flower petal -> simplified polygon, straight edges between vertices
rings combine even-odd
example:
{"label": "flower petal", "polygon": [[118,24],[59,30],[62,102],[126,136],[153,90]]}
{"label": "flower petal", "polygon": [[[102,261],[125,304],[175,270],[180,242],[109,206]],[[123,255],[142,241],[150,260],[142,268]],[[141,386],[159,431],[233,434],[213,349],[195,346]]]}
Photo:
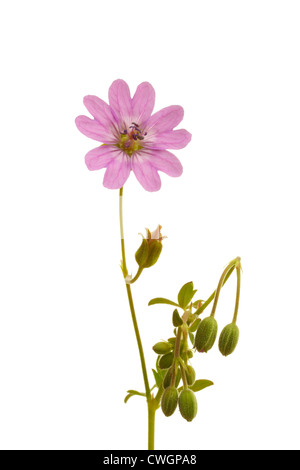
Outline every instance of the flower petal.
{"label": "flower petal", "polygon": [[162,171],[170,176],[174,177],[178,177],[182,174],[183,170],[182,164],[176,156],[166,150],[144,150],[140,152],[145,161],[148,161],[152,167],[159,171]]}
{"label": "flower petal", "polygon": [[125,124],[128,125],[131,123],[132,107],[129,87],[124,80],[118,79],[113,82],[109,89],[109,101],[110,105],[114,112],[120,122],[119,123],[122,128]]}
{"label": "flower petal", "polygon": [[190,141],[192,136],[189,132],[184,129],[179,129],[181,130],[177,130],[167,131],[162,133],[158,133],[152,136],[145,144],[146,148],[157,149],[181,149],[185,147]]}
{"label": "flower petal", "polygon": [[93,120],[86,116],[80,115],[75,120],[76,125],[80,132],[90,138],[100,142],[109,143],[113,141],[111,133],[95,120]]}
{"label": "flower petal", "polygon": [[160,133],[171,130],[175,127],[181,122],[183,118],[184,112],[183,108],[180,106],[175,105],[164,108],[151,116],[146,125],[145,128],[147,132],[156,133],[159,131]]}
{"label": "flower petal", "polygon": [[153,110],[155,101],[155,91],[151,84],[147,82],[143,82],[138,86],[134,96],[132,100],[132,120],[140,125],[144,122],[149,119]]}
{"label": "flower petal", "polygon": [[86,95],[83,100],[85,106],[90,113],[104,128],[108,128],[115,127],[116,123],[113,114],[109,105],[101,99],[96,96],[92,95]]}
{"label": "flower petal", "polygon": [[85,157],[85,162],[89,170],[98,170],[108,166],[111,161],[115,158],[117,149],[114,147],[108,145],[104,145],[96,148],[88,152]]}
{"label": "flower petal", "polygon": [[159,190],[161,186],[161,181],[157,171],[151,164],[148,159],[143,157],[143,155],[139,153],[135,153],[132,157],[132,169],[134,172],[136,177],[145,190],[152,192]]}
{"label": "flower petal", "polygon": [[104,177],[103,184],[106,188],[113,189],[118,189],[122,187],[125,183],[129,176],[131,169],[131,161],[128,155],[122,151],[116,150],[115,156],[109,164],[105,173]]}

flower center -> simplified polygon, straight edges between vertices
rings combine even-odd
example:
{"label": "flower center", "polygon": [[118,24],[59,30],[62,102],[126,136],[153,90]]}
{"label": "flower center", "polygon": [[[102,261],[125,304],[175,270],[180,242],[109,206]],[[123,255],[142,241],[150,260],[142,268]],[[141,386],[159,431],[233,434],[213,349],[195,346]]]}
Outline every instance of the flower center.
{"label": "flower center", "polygon": [[127,127],[120,135],[120,139],[118,147],[125,151],[130,157],[135,152],[143,148],[141,143],[144,139],[147,133],[142,134],[142,132],[139,127],[140,126],[133,121],[127,130]]}

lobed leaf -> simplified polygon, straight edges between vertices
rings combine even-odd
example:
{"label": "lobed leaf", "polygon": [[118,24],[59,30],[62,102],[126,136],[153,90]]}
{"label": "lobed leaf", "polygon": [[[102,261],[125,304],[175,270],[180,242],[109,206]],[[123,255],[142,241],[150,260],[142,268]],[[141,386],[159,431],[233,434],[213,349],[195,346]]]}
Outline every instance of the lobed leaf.
{"label": "lobed leaf", "polygon": [[193,286],[193,282],[188,282],[181,288],[178,294],[178,302],[180,307],[184,309],[186,308],[191,301],[197,290],[194,290]]}

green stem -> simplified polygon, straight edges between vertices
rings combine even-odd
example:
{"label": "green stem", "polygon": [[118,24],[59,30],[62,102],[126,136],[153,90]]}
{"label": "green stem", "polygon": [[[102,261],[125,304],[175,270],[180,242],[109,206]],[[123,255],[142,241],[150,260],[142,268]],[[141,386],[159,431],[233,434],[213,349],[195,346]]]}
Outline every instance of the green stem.
{"label": "green stem", "polygon": [[137,321],[132,297],[131,288],[129,284],[126,284],[126,288],[132,319],[133,324],[137,342],[138,346],[141,364],[144,381],[145,387],[145,391],[148,402],[151,398],[151,394],[146,367],[145,360],[142,343],[140,335]]}
{"label": "green stem", "polygon": [[129,281],[128,280],[128,284],[133,284],[140,276],[143,271],[144,268],[139,267],[137,272],[133,279]]}
{"label": "green stem", "polygon": [[[195,315],[200,315],[206,308],[214,299],[216,294],[216,289],[211,295],[203,304],[203,305],[196,310]],[[235,267],[236,266],[232,266],[228,271],[224,279],[223,284],[224,286],[225,284],[232,273]]]}
{"label": "green stem", "polygon": [[148,405],[148,450],[154,450],[154,445],[155,427],[155,415],[157,407],[154,403],[149,402]]}
{"label": "green stem", "polygon": [[177,370],[178,367],[177,360],[180,355],[180,351],[181,341],[182,331],[181,327],[178,327],[176,338],[175,346],[174,351],[174,357],[173,370],[171,380],[171,386],[174,387],[176,378]]}
{"label": "green stem", "polygon": [[120,188],[119,197],[119,211],[120,231],[121,242],[122,260],[122,269],[124,277],[125,279],[128,273],[126,262],[125,249],[124,233],[123,218],[123,188],[124,187]]}
{"label": "green stem", "polygon": [[181,363],[180,364],[181,373],[183,384],[183,388],[186,389],[188,388],[188,385],[186,377],[185,370]]}
{"label": "green stem", "polygon": [[233,321],[231,322],[236,323],[237,319],[239,304],[240,294],[241,276],[241,268],[240,266],[236,266],[237,281],[236,298],[233,320]]}
{"label": "green stem", "polygon": [[[126,283],[126,288],[129,304],[134,329],[139,352],[143,376],[145,387],[145,391],[147,399],[148,407],[148,441],[149,449],[154,450],[154,436],[155,414],[156,409],[152,399],[151,394],[147,372],[144,353],[135,312],[131,289],[130,285]],[[125,247],[124,235],[123,216],[123,188],[121,187],[119,195],[119,207],[120,229],[121,240],[122,260],[122,267],[124,280],[128,274],[126,262]]]}
{"label": "green stem", "polygon": [[238,257],[236,258],[230,262],[223,272],[220,278],[216,291],[215,290],[214,302],[211,313],[211,316],[214,317],[218,301],[221,289],[224,283],[225,278],[230,269],[235,267],[237,263],[241,262],[240,261],[240,258]]}
{"label": "green stem", "polygon": [[162,382],[155,397],[155,400],[157,404],[157,409],[159,406],[162,395],[164,391],[163,383]]}

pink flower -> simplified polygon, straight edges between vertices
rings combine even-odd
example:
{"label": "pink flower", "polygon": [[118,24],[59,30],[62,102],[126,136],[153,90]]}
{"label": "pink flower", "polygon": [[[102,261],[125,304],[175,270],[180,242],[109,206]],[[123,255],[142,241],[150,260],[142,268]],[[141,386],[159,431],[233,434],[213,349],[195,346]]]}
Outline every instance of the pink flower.
{"label": "pink flower", "polygon": [[182,121],[184,112],[181,106],[170,106],[152,115],[155,99],[155,91],[149,82],[143,82],[138,87],[132,99],[129,88],[126,82],[120,79],[113,82],[109,90],[109,105],[98,97],[90,95],[84,97],[84,104],[94,119],[84,116],[78,116],[75,121],[79,130],[86,136],[104,144],[88,152],[85,158],[86,164],[89,170],[98,170],[106,167],[103,183],[108,189],[119,189],[124,185],[132,170],[140,183],[147,191],[156,191],[160,189],[161,183],[158,171],[162,171],[170,176],[177,177],[182,174],[182,166],[177,157],[165,149],[182,149],[191,141],[191,134],[184,129],[172,130]]}

